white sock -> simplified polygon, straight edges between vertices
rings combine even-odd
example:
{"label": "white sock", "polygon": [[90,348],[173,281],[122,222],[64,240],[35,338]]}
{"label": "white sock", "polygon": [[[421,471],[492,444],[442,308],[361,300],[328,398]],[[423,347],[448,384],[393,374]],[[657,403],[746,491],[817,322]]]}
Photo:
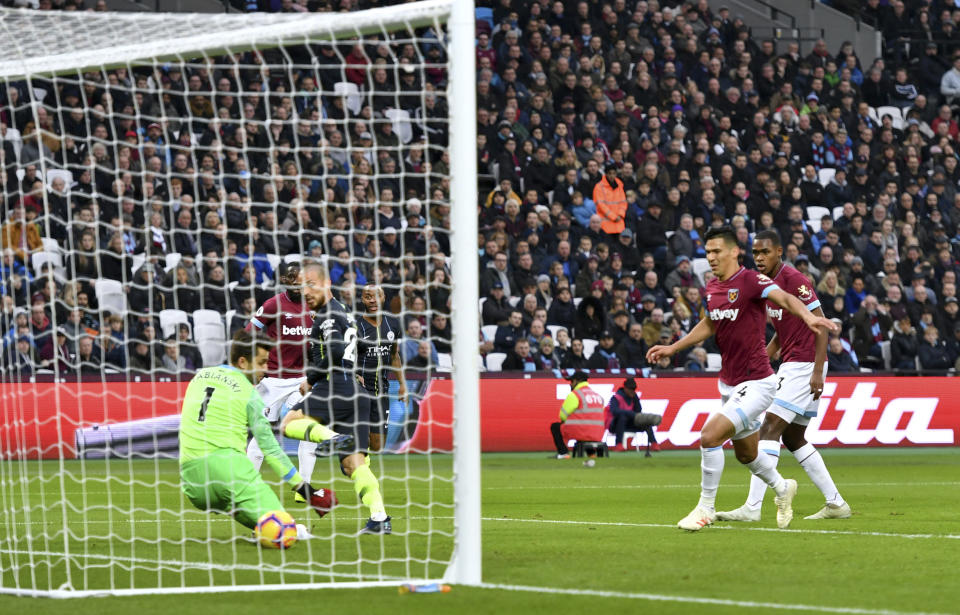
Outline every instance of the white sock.
{"label": "white sock", "polygon": [[778,496],[782,495],[785,491],[785,481],[776,468],[775,458],[769,454],[760,453],[752,462],[745,464],[748,469],[768,486],[772,488]]}
{"label": "white sock", "polygon": [[[752,510],[759,510],[762,506],[763,501],[768,487],[765,481],[755,474],[751,474],[750,488],[746,502],[746,507]],[[778,464],[780,451],[780,445],[779,441],[761,440],[758,447],[758,456],[767,455],[771,457],[775,468]]]}
{"label": "white sock", "polygon": [[715,501],[717,492],[722,476],[724,465],[724,454],[722,446],[713,448],[701,448],[702,461],[701,466],[702,471],[701,494],[699,506],[710,511],[715,510]]}
{"label": "white sock", "polygon": [[844,502],[818,450],[812,444],[808,443],[793,452],[797,460],[815,485],[822,493],[827,503],[832,505],[841,506]]}
{"label": "white sock", "polygon": [[264,459],[264,455],[260,447],[255,438],[251,438],[246,451],[248,457],[257,472],[260,471]]}
{"label": "white sock", "polygon": [[305,441],[300,441],[298,449],[299,472],[304,481],[310,482],[317,458],[315,453],[317,445],[316,443]]}

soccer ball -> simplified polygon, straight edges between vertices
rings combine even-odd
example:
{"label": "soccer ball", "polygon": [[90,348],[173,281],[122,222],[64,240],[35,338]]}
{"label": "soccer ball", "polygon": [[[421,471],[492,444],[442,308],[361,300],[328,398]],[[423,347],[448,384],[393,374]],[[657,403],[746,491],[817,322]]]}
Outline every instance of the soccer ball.
{"label": "soccer ball", "polygon": [[262,546],[271,548],[286,549],[291,547],[297,542],[297,530],[294,518],[288,513],[284,511],[272,511],[261,516],[255,528],[255,536]]}

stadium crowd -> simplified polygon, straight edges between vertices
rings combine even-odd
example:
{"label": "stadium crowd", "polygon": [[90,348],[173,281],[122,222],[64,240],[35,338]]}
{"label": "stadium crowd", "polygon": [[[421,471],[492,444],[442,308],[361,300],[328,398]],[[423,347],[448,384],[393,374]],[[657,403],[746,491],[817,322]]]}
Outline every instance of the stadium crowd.
{"label": "stadium crowd", "polygon": [[[735,226],[748,267],[753,233],[775,228],[783,239],[785,261],[808,276],[827,315],[843,325],[827,350],[831,370],[881,369],[945,371],[960,364],[960,318],[956,286],[960,263],[960,160],[957,153],[960,59],[948,3],[891,3],[940,34],[889,59],[857,58],[851,44],[818,41],[807,55],[792,41],[756,40],[730,9],[702,0],[686,3],[626,0],[498,1],[478,8],[476,51],[479,200],[481,351],[490,370],[613,369],[708,370],[711,343],[650,367],[643,358],[649,345],[677,339],[705,317],[703,233],[713,225]],[[58,364],[67,371],[190,371],[206,359],[189,322],[161,331],[160,310],[212,310],[226,316],[225,332],[239,328],[275,289],[276,268],[284,258],[328,255],[339,297],[351,305],[366,282],[384,284],[389,308],[405,318],[404,358],[410,366],[436,366],[450,347],[449,174],[445,49],[436,31],[424,30],[415,41],[294,45],[202,62],[86,72],[77,77],[8,82],[0,93],[2,278],[4,360],[23,373]],[[124,310],[103,309],[102,280],[123,284]],[[327,2],[286,0],[259,8],[287,11],[327,10]],[[58,245],[62,263],[35,256],[51,252]],[[351,9],[389,3],[347,2]],[[62,8],[82,8],[80,0],[64,0]]]}

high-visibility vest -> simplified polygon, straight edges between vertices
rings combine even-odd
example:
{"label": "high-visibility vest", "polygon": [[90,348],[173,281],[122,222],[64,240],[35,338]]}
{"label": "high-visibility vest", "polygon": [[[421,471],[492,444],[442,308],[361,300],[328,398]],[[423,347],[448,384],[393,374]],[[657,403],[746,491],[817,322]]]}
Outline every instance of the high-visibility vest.
{"label": "high-visibility vest", "polygon": [[561,431],[565,439],[592,442],[597,442],[602,440],[605,428],[604,421],[604,412],[605,406],[603,398],[588,386],[584,386],[571,392],[577,397],[579,404],[576,410],[568,416],[567,420],[561,425]]}
{"label": "high-visibility vest", "polygon": [[[601,229],[608,234],[619,234],[625,229],[624,219],[627,211],[627,202],[623,182],[618,179],[616,187],[611,187],[604,175],[594,187],[593,194],[597,212],[602,218]],[[612,218],[621,218],[615,222]]]}

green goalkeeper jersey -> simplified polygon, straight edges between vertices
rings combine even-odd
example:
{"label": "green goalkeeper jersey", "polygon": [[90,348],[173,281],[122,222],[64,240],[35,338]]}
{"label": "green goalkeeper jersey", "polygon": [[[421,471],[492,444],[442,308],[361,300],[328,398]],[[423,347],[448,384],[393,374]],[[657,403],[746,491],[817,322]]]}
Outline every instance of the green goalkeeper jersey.
{"label": "green goalkeeper jersey", "polygon": [[180,464],[204,457],[221,450],[232,450],[245,454],[248,428],[252,432],[264,454],[265,460],[276,473],[293,486],[300,482],[301,478],[279,444],[264,414],[264,404],[259,394],[242,371],[230,366],[223,365],[201,369],[197,372],[189,384],[184,396],[179,434]]}

